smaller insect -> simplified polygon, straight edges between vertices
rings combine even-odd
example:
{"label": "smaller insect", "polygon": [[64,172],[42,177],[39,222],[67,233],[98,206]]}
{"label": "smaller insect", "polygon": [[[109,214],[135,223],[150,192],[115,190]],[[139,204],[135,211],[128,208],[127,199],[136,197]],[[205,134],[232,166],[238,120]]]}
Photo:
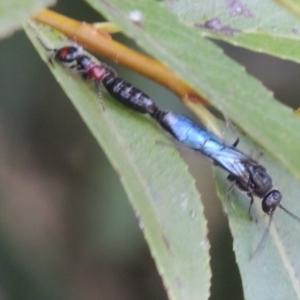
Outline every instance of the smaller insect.
{"label": "smaller insect", "polygon": [[66,46],[56,49],[57,48],[52,49],[45,46],[43,42],[40,41],[43,46],[47,51],[50,51],[54,54],[50,56],[49,60],[52,64],[53,59],[55,59],[62,63],[67,64],[70,69],[75,69],[86,80],[93,80],[99,93],[101,99],[102,85],[105,87],[109,94],[124,105],[138,112],[143,113],[154,114],[158,108],[152,99],[146,94],[131,84],[118,77],[116,71],[106,64],[102,63],[100,64],[96,62],[90,57],[88,55],[82,54],[82,47],[76,45],[70,46]]}

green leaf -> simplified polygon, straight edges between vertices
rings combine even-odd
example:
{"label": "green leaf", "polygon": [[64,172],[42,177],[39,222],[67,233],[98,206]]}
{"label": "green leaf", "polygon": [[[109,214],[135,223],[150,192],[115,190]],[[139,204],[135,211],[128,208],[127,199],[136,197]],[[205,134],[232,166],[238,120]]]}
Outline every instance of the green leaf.
{"label": "green leaf", "polygon": [[[284,165],[296,178],[300,178],[300,162],[299,158],[300,148],[300,121],[293,113],[291,109],[276,101],[270,92],[257,80],[246,73],[243,68],[223,54],[219,48],[208,40],[202,38],[197,34],[196,29],[186,27],[158,3],[153,1],[115,0],[107,1],[87,0],[91,4],[108,18],[118,24],[127,35],[131,37],[144,49],[175,72],[224,114],[232,120],[248,135]],[[131,11],[139,11],[142,16],[141,24],[137,24],[131,21],[130,16]]]}
{"label": "green leaf", "polygon": [[18,29],[21,29],[22,23],[35,14],[37,11],[55,3],[55,0],[0,0],[0,38],[6,37],[11,34]]}
{"label": "green leaf", "polygon": [[[300,271],[299,251],[300,243],[300,224],[280,209],[275,212],[272,222],[271,229],[269,233],[256,254],[254,253],[261,239],[269,221],[269,217],[262,212],[260,200],[256,198],[250,213],[254,221],[250,221],[248,211],[250,200],[246,195],[241,193],[238,189],[234,189],[228,194],[229,183],[224,180],[224,172],[215,169],[218,193],[222,201],[225,211],[228,216],[231,231],[234,238],[234,247],[237,260],[242,278],[245,299],[261,300],[268,299],[287,299],[291,300],[300,298],[300,280],[298,275]],[[282,205],[300,217],[299,194],[299,182],[276,161],[268,156],[263,155],[259,160],[267,169],[272,176],[276,188],[282,192],[283,196]],[[243,145],[239,145],[245,152],[254,151],[258,154],[262,150],[246,139],[243,139]]]}
{"label": "green leaf", "polygon": [[[209,295],[210,275],[206,222],[203,213],[203,208],[200,202],[199,195],[195,187],[194,180],[189,173],[186,165],[173,147],[158,145],[156,141],[169,141],[162,133],[159,127],[149,119],[128,109],[111,99],[108,95],[104,92],[105,111],[102,110],[94,85],[86,82],[76,74],[71,75],[69,70],[56,63],[51,70],[55,77],[71,100],[96,139],[106,153],[109,159],[119,175],[133,207],[157,265],[158,270],[162,277],[170,299],[199,299],[200,294],[202,299],[207,299]],[[46,53],[36,39],[37,34],[51,47],[58,47],[67,43],[60,41],[53,31],[40,26],[35,29],[26,26],[27,33],[45,61]]]}
{"label": "green leaf", "polygon": [[300,62],[300,53],[299,49],[300,33],[300,20],[296,17],[272,1],[265,1],[255,0],[245,1],[235,0],[221,1],[215,0],[209,1],[203,1],[196,3],[192,0],[181,0],[177,1],[168,1],[164,4],[174,15],[179,16],[180,21],[187,26],[196,28],[199,34],[219,40],[225,41],[231,44],[249,49],[254,51],[266,53],[277,57],[294,61]]}

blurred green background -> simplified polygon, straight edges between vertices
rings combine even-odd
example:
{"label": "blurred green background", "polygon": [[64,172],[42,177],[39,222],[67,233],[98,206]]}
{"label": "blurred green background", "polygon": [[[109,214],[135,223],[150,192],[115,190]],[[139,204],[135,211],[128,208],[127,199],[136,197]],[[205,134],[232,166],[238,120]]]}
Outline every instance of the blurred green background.
{"label": "blurred green background", "polygon": [[[160,300],[167,299],[166,293],[128,200],[115,172],[74,108],[35,51],[23,32],[19,32],[1,41],[0,52],[0,247],[0,299],[83,299],[124,300],[147,299]],[[240,278],[232,250],[232,242],[227,223],[214,190],[210,163],[182,150],[182,155],[189,165],[205,204],[205,213],[209,222],[209,238],[211,243],[212,291],[211,299],[242,299],[243,295]],[[298,100],[300,67],[293,63],[220,44],[231,57],[246,66],[247,71],[262,80],[264,84],[272,90],[277,98],[296,109]],[[165,89],[131,71],[108,62],[116,68],[121,76],[153,97],[162,108],[189,114],[177,98]],[[61,0],[55,10],[77,19],[89,22],[101,21],[96,13],[88,6],[79,0]],[[119,33],[115,38],[131,47],[137,47]]]}

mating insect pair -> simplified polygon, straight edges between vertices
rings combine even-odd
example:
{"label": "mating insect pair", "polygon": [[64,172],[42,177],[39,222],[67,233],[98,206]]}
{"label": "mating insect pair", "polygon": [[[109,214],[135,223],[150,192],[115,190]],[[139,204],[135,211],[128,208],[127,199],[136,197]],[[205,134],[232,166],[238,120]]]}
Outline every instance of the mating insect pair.
{"label": "mating insect pair", "polygon": [[124,105],[138,112],[150,115],[160,126],[177,140],[185,146],[208,157],[215,165],[220,167],[230,174],[226,177],[242,191],[247,193],[251,200],[249,212],[255,196],[262,199],[262,210],[270,216],[270,221],[273,214],[278,207],[295,219],[300,222],[300,218],[289,211],[281,204],[282,196],[281,192],[273,187],[272,179],[265,167],[261,165],[256,161],[236,148],[238,141],[232,145],[228,145],[222,140],[213,134],[209,132],[202,126],[181,115],[168,111],[163,111],[159,109],[154,101],[147,95],[127,82],[118,77],[115,71],[110,67],[105,64],[99,64],[86,54],[82,54],[82,48],[78,46],[67,46],[57,49],[49,49],[42,43],[45,49],[53,53],[49,60],[55,59],[62,63],[68,63],[70,68],[73,68],[79,72],[84,79],[89,79],[94,81],[99,90],[102,83],[107,90],[113,97]]}

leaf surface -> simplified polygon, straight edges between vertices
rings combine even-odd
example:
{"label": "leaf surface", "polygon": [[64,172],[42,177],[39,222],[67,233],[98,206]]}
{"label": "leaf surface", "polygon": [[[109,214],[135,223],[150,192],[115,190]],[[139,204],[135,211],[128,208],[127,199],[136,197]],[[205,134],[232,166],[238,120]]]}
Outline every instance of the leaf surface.
{"label": "leaf surface", "polygon": [[[217,0],[196,2],[192,0],[181,0],[177,1],[168,1],[164,2],[166,8],[179,18],[184,25],[196,29],[200,35],[227,42],[235,46],[243,47],[251,50],[268,54],[284,59],[288,59],[296,62],[300,62],[299,46],[300,34],[300,22],[299,18],[272,1],[266,1],[252,0],[248,1],[234,0],[219,1]],[[293,6],[295,9],[295,2]]]}
{"label": "leaf surface", "polygon": [[55,0],[0,0],[0,38],[6,37],[11,34],[16,30],[22,28],[22,23],[39,10],[55,3]]}

